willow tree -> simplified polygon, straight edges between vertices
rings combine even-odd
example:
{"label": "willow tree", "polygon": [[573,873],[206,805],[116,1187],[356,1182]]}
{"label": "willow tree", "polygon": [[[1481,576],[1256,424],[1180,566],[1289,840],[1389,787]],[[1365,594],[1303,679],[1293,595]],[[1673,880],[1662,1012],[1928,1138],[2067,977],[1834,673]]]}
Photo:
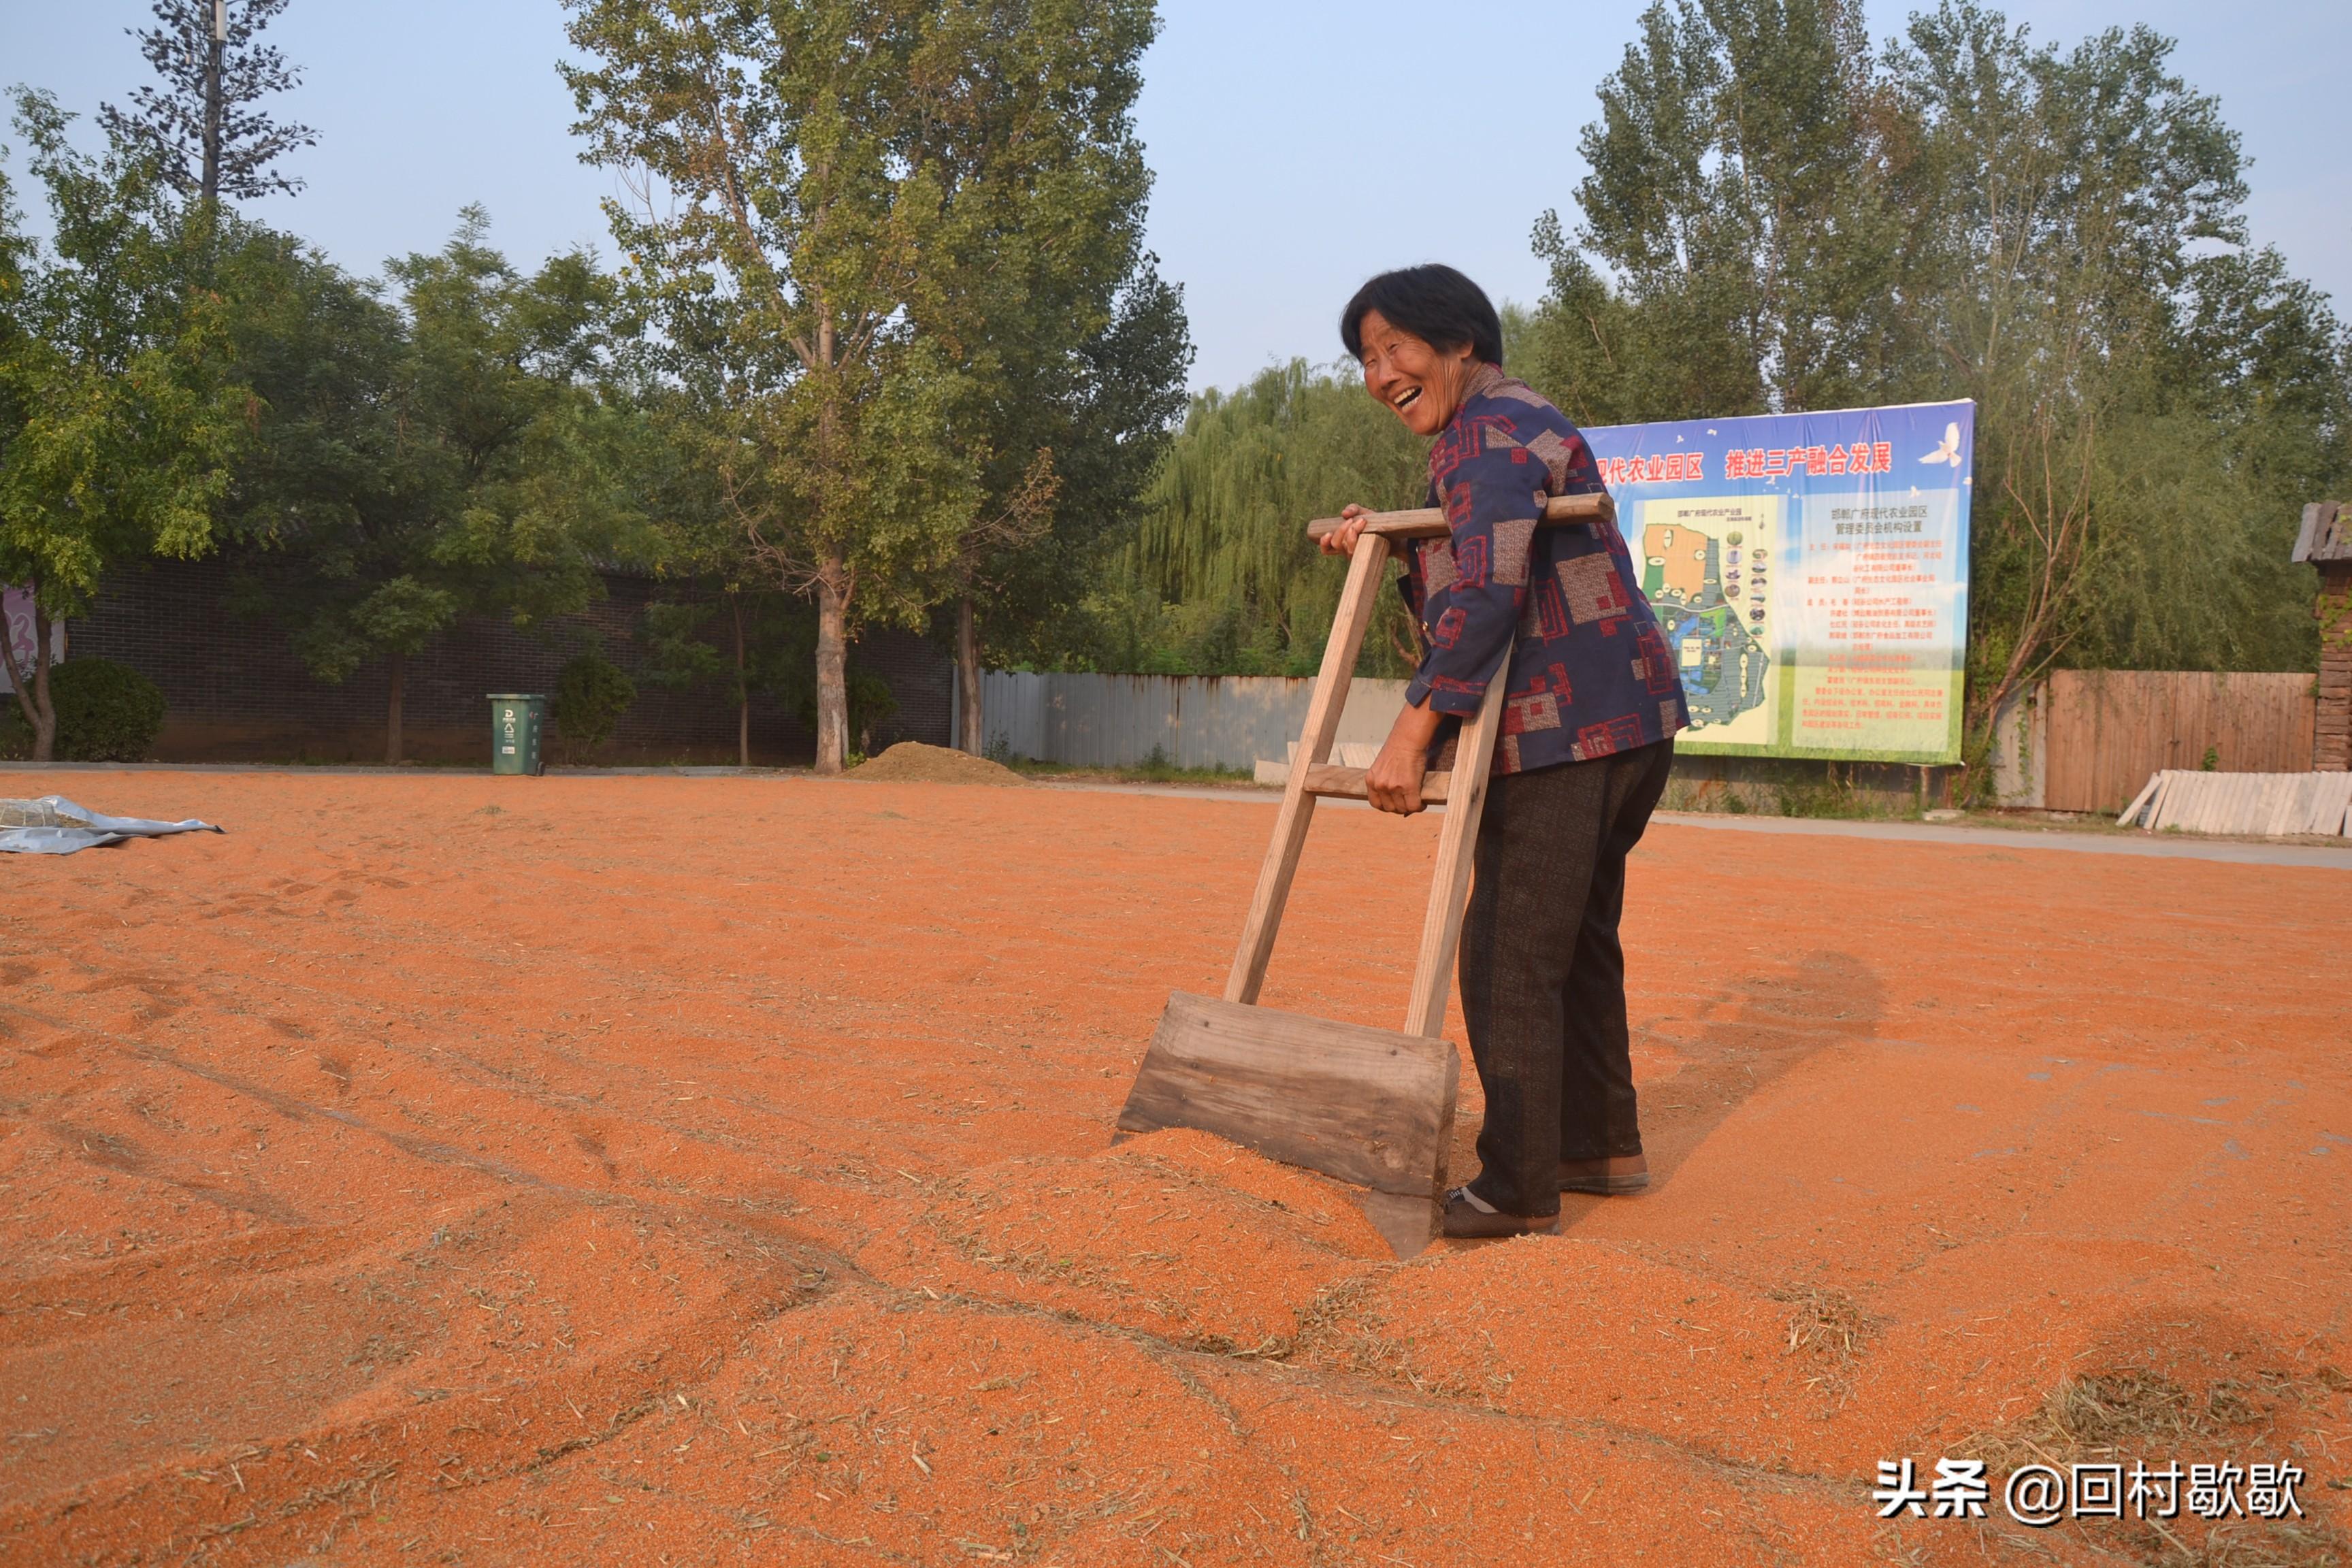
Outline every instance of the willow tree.
{"label": "willow tree", "polygon": [[1055,308],[1030,262],[1062,240],[1086,245],[1103,220],[1098,185],[1132,174],[1094,153],[1122,131],[1140,5],[1135,0],[1071,0],[960,5],[939,0],[569,0],[571,39],[593,63],[566,69],[593,161],[629,172],[640,200],[606,206],[632,286],[656,328],[671,374],[701,403],[707,455],[749,540],[781,585],[816,599],[817,769],[838,772],[847,754],[846,646],[863,620],[919,621],[965,543],[1035,470],[1035,451],[1000,454],[990,419],[988,336],[1008,293],[1039,312]]}
{"label": "willow tree", "polygon": [[[1173,606],[1177,638],[1192,647],[1172,659],[1146,653],[1142,662],[1181,666],[1187,673],[1304,673],[1318,662],[1339,595],[1341,564],[1319,555],[1304,532],[1304,521],[1357,501],[1378,509],[1418,505],[1425,484],[1424,444],[1363,391],[1349,364],[1329,373],[1297,361],[1265,371],[1233,393],[1213,390],[1198,395],[1140,501],[1140,520],[1120,563],[1130,588],[1153,604]],[[1409,667],[1413,658],[1401,601],[1391,601],[1380,640],[1367,645],[1372,668],[1393,668],[1387,653]]]}

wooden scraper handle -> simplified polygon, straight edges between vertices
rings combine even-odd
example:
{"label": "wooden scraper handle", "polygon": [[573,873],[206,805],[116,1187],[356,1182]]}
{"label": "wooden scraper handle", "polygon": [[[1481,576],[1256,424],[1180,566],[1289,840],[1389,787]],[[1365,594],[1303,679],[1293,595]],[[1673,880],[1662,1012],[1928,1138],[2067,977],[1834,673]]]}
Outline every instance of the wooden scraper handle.
{"label": "wooden scraper handle", "polygon": [[[1364,532],[1396,539],[1442,536],[1451,531],[1442,510],[1434,508],[1369,513]],[[1546,524],[1591,523],[1616,524],[1616,510],[1612,499],[1605,492],[1553,497],[1545,505],[1541,521]],[[1307,530],[1309,538],[1318,540],[1342,527],[1342,520],[1336,517],[1313,519]]]}

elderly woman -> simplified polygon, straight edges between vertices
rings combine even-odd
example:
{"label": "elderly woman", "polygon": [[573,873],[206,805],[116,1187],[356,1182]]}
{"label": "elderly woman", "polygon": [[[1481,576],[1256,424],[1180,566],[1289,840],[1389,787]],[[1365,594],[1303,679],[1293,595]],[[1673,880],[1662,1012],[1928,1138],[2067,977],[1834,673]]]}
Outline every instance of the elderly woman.
{"label": "elderly woman", "polygon": [[[1410,552],[1402,588],[1418,621],[1423,651],[1402,712],[1367,777],[1372,805],[1401,815],[1420,810],[1422,776],[1510,654],[1501,723],[1457,969],[1472,1052],[1486,1100],[1476,1177],[1447,1194],[1444,1235],[1477,1238],[1555,1230],[1561,1192],[1635,1192],[1648,1184],[1631,1073],[1620,928],[1626,862],[1664,787],[1675,732],[1689,721],[1676,670],[1620,535],[1612,527],[1538,525],[1547,498],[1602,489],[1581,434],[1550,402],[1503,374],[1500,321],[1486,293],[1458,270],[1432,264],[1382,274],[1364,284],[1342,312],[1341,335],[1370,393],[1417,434],[1431,437],[1429,504],[1444,508],[1451,535]],[[1362,532],[1364,508],[1349,507],[1324,549],[1349,554]]]}

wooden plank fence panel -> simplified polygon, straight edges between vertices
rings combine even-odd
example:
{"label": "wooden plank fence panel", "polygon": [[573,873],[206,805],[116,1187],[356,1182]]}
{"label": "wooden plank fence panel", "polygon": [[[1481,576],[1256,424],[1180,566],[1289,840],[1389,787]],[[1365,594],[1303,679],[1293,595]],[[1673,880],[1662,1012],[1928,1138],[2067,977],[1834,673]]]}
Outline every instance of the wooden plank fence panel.
{"label": "wooden plank fence panel", "polygon": [[2313,677],[2305,673],[2233,673],[2154,671],[2058,671],[2049,680],[2047,805],[2059,811],[2118,812],[2147,786],[2151,775],[2167,769],[2194,772],[2204,767],[2209,750],[2221,772],[2255,773],[2306,772],[2312,768],[2315,715]]}

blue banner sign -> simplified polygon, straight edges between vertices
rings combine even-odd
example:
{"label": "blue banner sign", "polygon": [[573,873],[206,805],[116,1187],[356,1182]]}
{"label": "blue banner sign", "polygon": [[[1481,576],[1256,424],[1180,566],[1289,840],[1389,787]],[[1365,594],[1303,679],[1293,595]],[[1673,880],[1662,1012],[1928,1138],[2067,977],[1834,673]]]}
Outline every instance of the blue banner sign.
{"label": "blue banner sign", "polygon": [[1688,752],[1949,764],[1960,760],[1974,404],[1963,402],[1587,428],[1585,432],[1669,646],[1675,650],[1694,723],[1676,744]]}

